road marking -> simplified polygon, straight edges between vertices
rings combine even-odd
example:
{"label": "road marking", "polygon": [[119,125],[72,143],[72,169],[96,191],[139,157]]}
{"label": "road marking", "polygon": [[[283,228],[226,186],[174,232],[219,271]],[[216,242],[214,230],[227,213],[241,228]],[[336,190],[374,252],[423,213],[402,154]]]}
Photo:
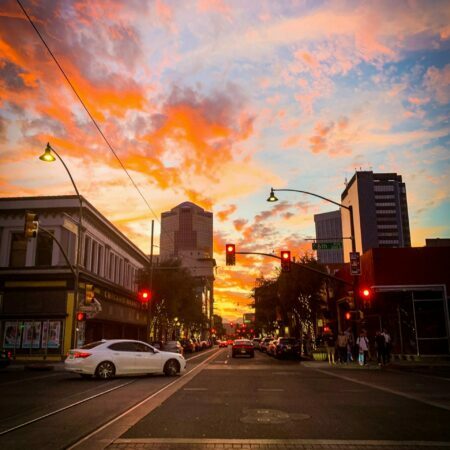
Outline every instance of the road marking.
{"label": "road marking", "polygon": [[205,388],[185,388],[182,390],[187,391],[206,391],[209,389]]}
{"label": "road marking", "polygon": [[252,445],[266,445],[270,448],[275,448],[272,446],[279,446],[284,449],[286,445],[300,445],[319,446],[323,449],[323,446],[332,445],[342,446],[347,449],[350,446],[370,446],[370,448],[385,447],[391,446],[397,449],[401,446],[410,447],[450,447],[450,442],[428,441],[404,441],[382,440],[341,440],[319,439],[200,439],[192,438],[188,439],[184,438],[135,438],[133,439],[116,439],[111,447],[115,449],[115,445],[122,446],[126,444],[132,445],[137,444],[143,445],[147,444],[162,445],[178,444],[185,445],[200,445],[203,449],[205,445],[226,446],[234,445],[239,446],[246,446],[243,448],[252,448]]}
{"label": "road marking", "polygon": [[285,389],[277,388],[259,388],[256,390],[264,392],[283,392],[284,390]]}
{"label": "road marking", "polygon": [[415,395],[406,393],[393,389],[388,388],[371,383],[353,379],[353,378],[321,369],[311,368],[314,370],[325,374],[331,376],[369,387],[400,396],[405,398],[423,403],[432,406],[446,410],[450,411],[450,406],[439,403],[432,401],[427,400]]}
{"label": "road marking", "polygon": [[34,419],[28,421],[23,423],[16,426],[0,432],[0,436],[16,430],[51,416],[88,401],[95,398],[113,391],[120,388],[128,385],[135,382],[137,380],[132,380],[128,382],[91,396],[51,412]]}
{"label": "road marking", "polygon": [[[80,448],[85,450],[92,449],[99,450],[107,447],[144,417],[160,405],[176,391],[165,393],[166,397],[155,399],[160,394],[172,387],[176,384],[180,384],[179,389],[189,382],[195,376],[194,372],[206,364],[215,357],[218,352],[216,352],[209,357],[187,372],[181,377],[176,379],[154,393],[145,398],[132,407],[122,413],[116,417],[90,433],[66,449],[68,450]],[[104,431],[106,433],[110,432],[110,435],[100,435],[98,439],[94,439],[96,435]],[[109,429],[110,426],[121,420],[124,419],[122,423],[119,422],[113,429]],[[140,408],[152,400],[156,400],[143,408]],[[134,412],[134,416],[129,414]]]}

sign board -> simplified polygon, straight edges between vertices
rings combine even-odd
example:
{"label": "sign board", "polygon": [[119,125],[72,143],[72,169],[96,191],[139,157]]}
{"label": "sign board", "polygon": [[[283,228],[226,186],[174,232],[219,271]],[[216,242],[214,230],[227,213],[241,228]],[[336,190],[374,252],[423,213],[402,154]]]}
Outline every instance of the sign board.
{"label": "sign board", "polygon": [[94,298],[91,304],[87,305],[81,305],[79,308],[80,311],[85,312],[88,319],[90,319],[96,316],[96,315],[102,311],[101,303],[97,300]]}
{"label": "sign board", "polygon": [[342,243],[340,242],[323,242],[319,243],[316,242],[312,243],[312,249],[315,250],[335,250],[342,249]]}
{"label": "sign board", "polygon": [[361,275],[360,252],[350,252],[350,274],[353,275]]}

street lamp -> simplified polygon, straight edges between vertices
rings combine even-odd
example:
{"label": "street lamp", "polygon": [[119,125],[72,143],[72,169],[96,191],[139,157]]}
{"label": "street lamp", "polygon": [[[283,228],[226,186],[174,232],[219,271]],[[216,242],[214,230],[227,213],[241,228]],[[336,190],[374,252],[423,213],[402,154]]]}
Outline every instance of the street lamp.
{"label": "street lamp", "polygon": [[73,318],[72,341],[72,348],[75,348],[77,344],[77,333],[75,321],[75,315],[78,308],[79,290],[79,270],[81,254],[82,236],[82,198],[79,192],[72,176],[68,168],[59,154],[47,143],[44,154],[39,157],[39,159],[45,162],[53,162],[57,159],[52,155],[55,154],[62,164],[67,172],[75,190],[80,204],[79,208],[78,231],[78,237],[74,278],[74,297],[73,312],[72,316]]}
{"label": "street lamp", "polygon": [[270,194],[267,200],[269,202],[275,202],[279,199],[276,197],[274,192],[285,191],[302,193],[316,197],[332,203],[349,211],[350,217],[350,227],[352,247],[352,252],[356,252],[355,238],[354,225],[353,210],[351,205],[349,206],[344,205],[322,196],[317,194],[306,191],[301,190],[289,189],[275,189],[271,188]]}

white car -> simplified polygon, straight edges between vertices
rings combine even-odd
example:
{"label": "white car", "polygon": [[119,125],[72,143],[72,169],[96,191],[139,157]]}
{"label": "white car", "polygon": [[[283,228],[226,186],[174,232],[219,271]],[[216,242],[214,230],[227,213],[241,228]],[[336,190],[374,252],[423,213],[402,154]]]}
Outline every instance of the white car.
{"label": "white car", "polygon": [[161,351],[142,341],[119,339],[92,342],[77,349],[70,350],[65,361],[65,371],[77,373],[85,378],[93,376],[104,379],[108,379],[118,375],[132,375],[156,373],[163,373],[170,377],[186,370],[186,361],[182,355],[176,353]]}

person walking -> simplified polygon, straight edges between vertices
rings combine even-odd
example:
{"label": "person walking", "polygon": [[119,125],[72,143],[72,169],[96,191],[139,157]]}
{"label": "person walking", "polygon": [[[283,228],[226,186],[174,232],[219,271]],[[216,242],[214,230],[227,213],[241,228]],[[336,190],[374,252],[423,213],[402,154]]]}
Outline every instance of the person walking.
{"label": "person walking", "polygon": [[345,333],[341,331],[338,333],[337,346],[339,362],[339,363],[343,364],[347,362],[347,349],[348,337],[344,334]]}
{"label": "person walking", "polygon": [[375,346],[377,354],[377,361],[379,366],[387,364],[386,363],[386,347],[385,338],[381,331],[377,331],[376,333],[375,340]]}
{"label": "person walking", "polygon": [[391,348],[392,342],[391,337],[386,328],[384,328],[382,333],[385,339],[385,350],[386,364],[388,364],[390,363],[391,355]]}
{"label": "person walking", "polygon": [[354,339],[354,335],[353,335],[351,327],[348,327],[344,333],[347,337],[347,363],[349,363],[353,361],[353,355]]}
{"label": "person walking", "polygon": [[359,335],[356,342],[358,349],[358,359],[359,365],[364,366],[362,365],[367,365],[368,356],[369,350],[369,341],[366,335],[365,331],[362,330]]}
{"label": "person walking", "polygon": [[336,342],[334,336],[332,332],[331,332],[326,335],[325,336],[324,340],[325,346],[327,352],[327,356],[328,362],[330,365],[335,364],[335,358]]}

